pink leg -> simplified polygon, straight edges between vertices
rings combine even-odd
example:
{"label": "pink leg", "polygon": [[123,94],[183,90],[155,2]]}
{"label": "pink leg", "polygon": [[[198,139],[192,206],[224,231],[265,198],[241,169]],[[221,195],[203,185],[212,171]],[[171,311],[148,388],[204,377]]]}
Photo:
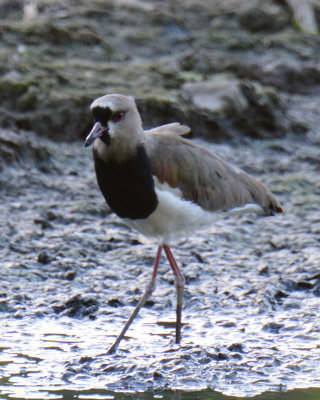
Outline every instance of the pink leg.
{"label": "pink leg", "polygon": [[182,313],[182,309],[183,293],[184,289],[185,279],[178,266],[170,249],[168,245],[163,245],[164,249],[172,270],[174,274],[175,283],[177,294],[176,318],[176,343],[180,343],[181,339],[181,327],[182,323],[181,321]]}
{"label": "pink leg", "polygon": [[150,296],[154,290],[156,285],[155,284],[162,250],[162,246],[159,246],[158,249],[153,270],[152,276],[151,280],[147,286],[145,291],[138,303],[132,314],[126,323],[124,327],[116,339],[114,343],[107,352],[107,354],[111,354],[116,351],[120,342],[124,336],[129,327],[141,309],[145,304],[147,300]]}

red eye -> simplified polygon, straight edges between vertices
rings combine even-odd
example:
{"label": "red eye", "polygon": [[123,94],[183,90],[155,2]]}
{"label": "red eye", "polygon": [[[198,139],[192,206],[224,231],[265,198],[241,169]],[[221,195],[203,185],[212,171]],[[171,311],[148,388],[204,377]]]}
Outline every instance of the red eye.
{"label": "red eye", "polygon": [[113,114],[112,119],[113,122],[119,122],[124,118],[125,114],[125,112],[123,111],[119,112],[117,112]]}

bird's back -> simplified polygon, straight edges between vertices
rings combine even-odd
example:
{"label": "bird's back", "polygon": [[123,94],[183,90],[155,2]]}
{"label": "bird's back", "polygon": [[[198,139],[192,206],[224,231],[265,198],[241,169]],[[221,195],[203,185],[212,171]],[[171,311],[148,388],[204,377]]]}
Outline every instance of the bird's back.
{"label": "bird's back", "polygon": [[238,207],[242,207],[248,204],[258,204],[267,215],[276,212],[283,212],[282,207],[268,189],[260,182],[243,171],[225,162],[204,147],[188,139],[184,139],[181,135],[187,132],[186,127],[174,124],[168,124],[146,132],[146,140],[145,147],[150,161],[152,172],[161,184],[166,183],[172,188],[179,189],[184,199],[191,201],[208,211],[226,211]]}

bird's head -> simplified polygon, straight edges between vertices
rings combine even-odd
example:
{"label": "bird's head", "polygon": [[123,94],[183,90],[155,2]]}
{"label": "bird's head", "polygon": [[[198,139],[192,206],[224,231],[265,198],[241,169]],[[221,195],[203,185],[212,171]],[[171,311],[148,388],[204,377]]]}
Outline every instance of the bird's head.
{"label": "bird's head", "polygon": [[134,100],[132,97],[115,94],[111,94],[100,97],[93,101],[90,107],[95,123],[85,142],[86,147],[91,145],[96,139],[100,138],[100,145],[111,146],[116,142],[126,142],[135,143],[143,133],[141,119]]}

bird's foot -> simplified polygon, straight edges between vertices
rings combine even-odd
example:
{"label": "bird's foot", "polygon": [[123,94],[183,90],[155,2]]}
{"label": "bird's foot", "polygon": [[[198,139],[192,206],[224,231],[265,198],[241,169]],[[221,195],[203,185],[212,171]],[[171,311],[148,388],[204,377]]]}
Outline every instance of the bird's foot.
{"label": "bird's foot", "polygon": [[104,356],[115,354],[117,350],[118,346],[117,342],[116,344],[115,342],[108,350],[107,352],[99,354],[98,357],[106,357]]}
{"label": "bird's foot", "polygon": [[108,355],[115,354],[117,350],[117,346],[118,347],[116,343],[114,343],[108,350],[106,354]]}

